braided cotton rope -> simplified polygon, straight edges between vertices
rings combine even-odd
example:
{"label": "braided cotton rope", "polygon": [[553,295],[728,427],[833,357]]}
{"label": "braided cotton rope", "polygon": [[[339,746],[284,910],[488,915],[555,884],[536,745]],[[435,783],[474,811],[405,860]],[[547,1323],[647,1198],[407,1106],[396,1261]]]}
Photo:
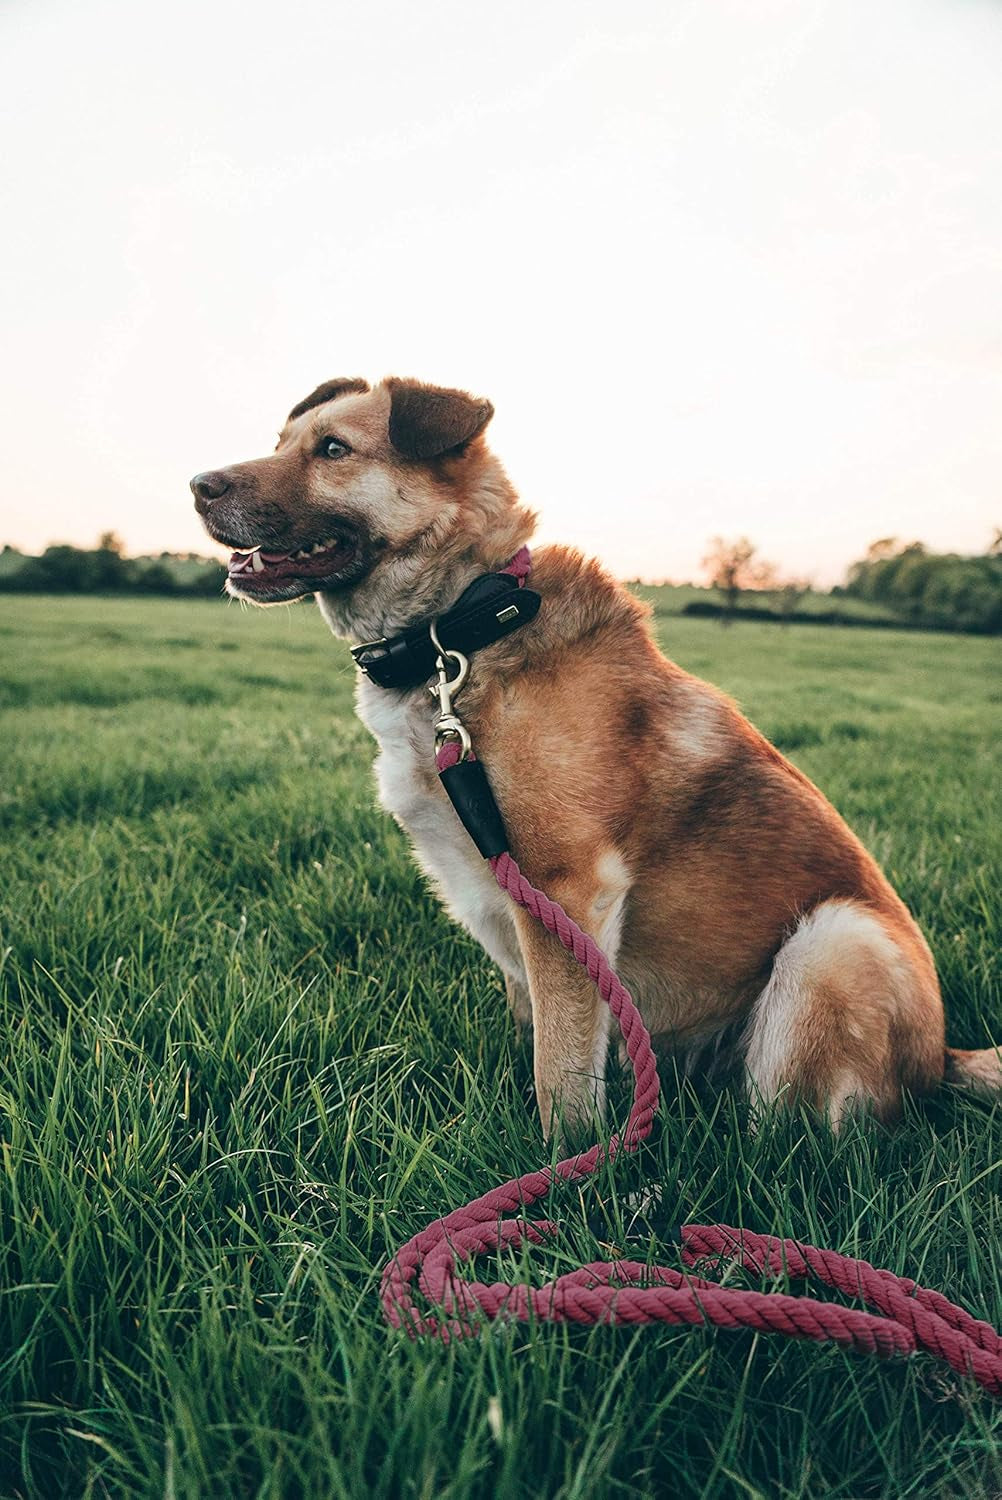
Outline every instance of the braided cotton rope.
{"label": "braided cotton rope", "polygon": [[[499,887],[543,924],[586,969],[620,1026],[634,1071],[635,1095],[624,1134],[553,1166],[515,1178],[429,1225],[399,1250],[382,1276],[382,1303],[389,1322],[413,1335],[432,1335],[445,1341],[477,1333],[481,1320],[507,1319],[631,1324],[655,1322],[698,1324],[750,1329],[839,1344],[882,1357],[925,1351],[947,1362],[958,1374],[969,1375],[994,1396],[1002,1396],[1002,1339],[988,1323],[981,1322],[937,1292],[853,1258],[793,1241],[722,1226],[686,1225],[682,1231],[682,1262],[735,1260],[754,1274],[812,1278],[877,1310],[879,1315],[803,1297],[722,1287],[684,1271],[623,1260],[591,1263],[540,1287],[460,1280],[457,1267],[483,1251],[539,1243],[558,1232],[552,1221],[527,1221],[523,1213],[559,1182],[573,1182],[592,1175],[602,1160],[636,1148],[649,1134],[659,1095],[659,1082],[649,1036],[632,999],[592,939],[525,877],[509,854],[490,861]],[[411,1293],[414,1281],[435,1312],[420,1312]]]}
{"label": "braided cotton rope", "polygon": [[[649,1035],[633,1000],[596,944],[564,911],[530,883],[507,852],[489,861],[499,887],[546,928],[587,972],[619,1024],[634,1073],[634,1099],[624,1132],[584,1153],[511,1180],[428,1225],[397,1252],[382,1275],[381,1298],[386,1319],[412,1336],[427,1335],[446,1341],[476,1334],[483,1321],[499,1318],[561,1322],[635,1324],[656,1322],[742,1328],[838,1344],[882,1357],[927,1351],[997,1396],[1002,1396],[1002,1339],[994,1329],[935,1292],[860,1260],[793,1241],[722,1226],[685,1225],[681,1232],[681,1259],[687,1268],[699,1262],[737,1262],[753,1274],[814,1279],[877,1310],[875,1314],[806,1297],[722,1287],[686,1271],[629,1261],[593,1262],[543,1285],[483,1283],[460,1278],[459,1266],[486,1251],[539,1243],[559,1232],[551,1220],[530,1221],[523,1215],[557,1183],[581,1181],[621,1151],[634,1152],[649,1134],[661,1089]],[[459,748],[450,742],[438,753],[439,770],[459,759]],[[415,1285],[430,1310],[419,1309],[413,1294]]]}

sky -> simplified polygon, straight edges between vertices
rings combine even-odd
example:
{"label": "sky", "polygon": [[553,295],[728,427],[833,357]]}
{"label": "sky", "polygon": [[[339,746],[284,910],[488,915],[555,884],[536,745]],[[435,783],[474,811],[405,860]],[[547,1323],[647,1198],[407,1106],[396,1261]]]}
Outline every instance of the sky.
{"label": "sky", "polygon": [[269,452],[286,411],[318,382],[337,375],[408,375],[489,395],[497,411],[488,435],[524,498],[541,513],[541,539],[571,542],[601,556],[621,577],[696,579],[709,537],[747,534],[783,572],[830,585],[875,537],[918,538],[939,549],[982,551],[1002,516],[1002,0],[533,0],[340,3],[182,0],[157,8],[125,0],[8,0],[0,10],[0,348],[0,538],[26,549],[118,531],[130,551],[210,550],[186,488],[191,473]]}

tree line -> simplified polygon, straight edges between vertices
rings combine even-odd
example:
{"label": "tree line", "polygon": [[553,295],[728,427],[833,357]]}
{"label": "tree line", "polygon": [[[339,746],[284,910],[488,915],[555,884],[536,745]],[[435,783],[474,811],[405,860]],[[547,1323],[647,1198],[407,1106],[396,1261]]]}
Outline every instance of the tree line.
{"label": "tree line", "polygon": [[886,538],[872,543],[865,558],[851,566],[845,594],[887,605],[899,615],[920,624],[989,634],[1002,633],[1002,531],[997,531],[985,554],[969,556],[929,552],[921,542],[900,543],[896,538]]}
{"label": "tree line", "polygon": [[815,623],[865,623],[840,611],[840,602],[854,598],[884,607],[886,618],[871,620],[875,624],[905,624],[918,628],[955,630],[984,634],[1002,633],[1002,531],[998,529],[984,554],[967,555],[931,552],[920,542],[901,543],[897,538],[883,538],[870,545],[866,557],[850,565],[846,584],[831,589],[829,609],[804,611],[798,607],[811,589],[808,579],[782,577],[774,566],[760,558],[756,547],[746,536],[731,540],[714,537],[702,562],[710,585],[723,600],[718,606],[696,602],[686,606],[686,613],[715,614],[726,624],[738,617],[811,621]]}
{"label": "tree line", "polygon": [[0,591],[11,592],[178,594],[184,595],[220,596],[226,576],[226,569],[216,561],[193,554],[183,555],[163,553],[158,557],[126,557],[121,540],[111,532],[102,535],[94,549],[88,550],[65,544],[52,544],[39,556],[22,554],[6,545],[0,555]]}
{"label": "tree line", "polygon": [[[703,561],[709,585],[722,602],[694,601],[685,606],[685,612],[719,617],[725,624],[742,617],[820,623],[862,623],[841,611],[841,601],[855,598],[884,608],[888,618],[873,623],[903,623],[919,628],[948,629],[988,634],[1002,633],[1002,531],[998,531],[984,554],[933,553],[921,543],[884,538],[872,543],[865,557],[850,566],[846,584],[831,590],[825,610],[800,608],[812,588],[806,578],[784,576],[761,556],[749,538],[713,538]],[[212,558],[163,552],[157,557],[127,558],[120,538],[106,531],[90,551],[65,544],[50,545],[40,556],[25,555],[6,545],[0,553],[0,592],[173,594],[218,597],[222,593],[227,570]]]}

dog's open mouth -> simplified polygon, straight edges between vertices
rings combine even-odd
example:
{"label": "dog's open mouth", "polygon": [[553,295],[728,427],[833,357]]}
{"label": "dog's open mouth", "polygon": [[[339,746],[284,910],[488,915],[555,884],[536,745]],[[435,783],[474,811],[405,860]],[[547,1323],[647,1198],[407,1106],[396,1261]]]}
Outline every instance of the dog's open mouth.
{"label": "dog's open mouth", "polygon": [[293,552],[277,552],[257,547],[247,550],[233,550],[228,565],[228,579],[239,582],[240,589],[269,588],[275,585],[301,580],[306,583],[336,580],[357,562],[360,547],[358,537],[342,534],[303,547]]}

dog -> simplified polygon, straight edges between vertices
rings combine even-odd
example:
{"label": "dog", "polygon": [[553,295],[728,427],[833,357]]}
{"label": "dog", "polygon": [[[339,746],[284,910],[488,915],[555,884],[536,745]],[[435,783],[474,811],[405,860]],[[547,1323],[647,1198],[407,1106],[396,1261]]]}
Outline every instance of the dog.
{"label": "dog", "polygon": [[[504,818],[513,854],[526,875],[595,939],[631,991],[656,1042],[689,1057],[722,1045],[739,1061],[755,1110],[781,1099],[807,1102],[838,1128],[850,1109],[866,1109],[887,1122],[899,1115],[903,1092],[926,1093],[944,1078],[980,1092],[1002,1091],[999,1053],[945,1048],[943,1009],[933,958],[916,923],[875,862],[821,792],[759,733],[724,695],[663,657],[652,637],[645,608],[594,561],[560,545],[533,554],[529,583],[539,606],[535,619],[474,653],[461,711]],[[267,605],[314,595],[332,632],[356,645],[420,638],[479,578],[498,574],[528,541],[536,523],[484,441],[493,406],[464,392],[391,377],[373,386],[357,377],[328,380],[290,410],[272,455],[197,475],[190,484],[209,535],[232,550],[226,587],[231,596]],[[459,820],[435,772],[427,680],[383,687],[359,672],[356,709],[379,745],[376,769],[381,800],[410,836],[417,859],[450,910],[502,969],[515,1022],[532,1026],[536,1096],[543,1130],[587,1126],[603,1108],[611,1016],[590,981],[558,943],[504,895]]]}

